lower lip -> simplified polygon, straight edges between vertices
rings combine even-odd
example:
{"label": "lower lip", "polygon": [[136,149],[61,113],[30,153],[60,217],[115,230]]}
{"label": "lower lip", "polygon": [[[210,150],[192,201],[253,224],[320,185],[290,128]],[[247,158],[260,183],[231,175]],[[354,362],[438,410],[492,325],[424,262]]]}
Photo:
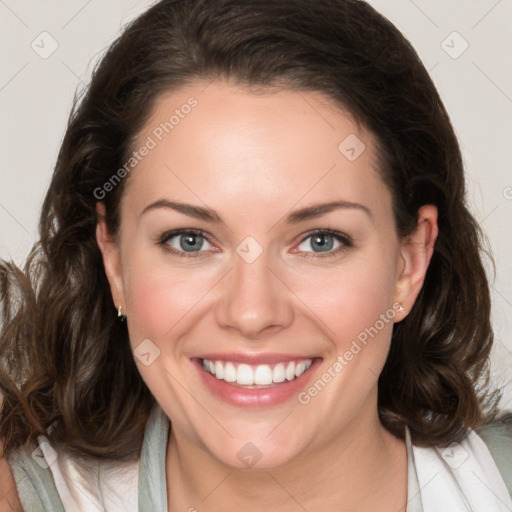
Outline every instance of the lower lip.
{"label": "lower lip", "polygon": [[316,368],[321,362],[321,358],[315,358],[312,363],[311,367],[299,377],[291,381],[285,381],[282,383],[276,383],[271,386],[257,389],[253,388],[245,388],[234,385],[215,377],[203,369],[200,359],[192,359],[204,383],[213,395],[227,403],[239,407],[267,407],[282,404],[298,394],[304,387]]}

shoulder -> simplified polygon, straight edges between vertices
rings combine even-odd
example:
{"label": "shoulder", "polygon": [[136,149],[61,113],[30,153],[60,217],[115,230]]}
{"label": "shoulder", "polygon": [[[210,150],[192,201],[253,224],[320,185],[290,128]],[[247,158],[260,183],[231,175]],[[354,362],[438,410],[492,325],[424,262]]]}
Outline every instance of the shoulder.
{"label": "shoulder", "polygon": [[512,496],[512,413],[508,413],[500,417],[481,426],[476,432],[486,445],[494,460],[499,470],[511,496]]}
{"label": "shoulder", "polygon": [[129,512],[137,510],[137,497],[138,461],[124,462],[75,456],[62,447],[54,447],[41,435],[38,447],[32,451],[27,448],[18,449],[9,455],[9,462],[23,508],[34,512],[50,510],[57,512],[64,512],[64,510],[88,510],[92,503],[100,510],[108,512]]}
{"label": "shoulder", "polygon": [[36,462],[36,458],[33,451],[26,447],[20,447],[7,454],[7,459],[23,510],[28,510],[36,512],[48,510],[54,510],[58,512],[64,511],[50,472],[41,465],[41,463]]}

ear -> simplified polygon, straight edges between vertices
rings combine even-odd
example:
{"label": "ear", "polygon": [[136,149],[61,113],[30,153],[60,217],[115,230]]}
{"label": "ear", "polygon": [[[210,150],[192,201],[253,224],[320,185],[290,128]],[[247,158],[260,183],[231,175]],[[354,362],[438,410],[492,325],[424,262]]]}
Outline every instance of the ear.
{"label": "ear", "polygon": [[114,306],[117,310],[120,305],[125,310],[124,290],[122,278],[120,254],[118,246],[111,236],[106,221],[106,209],[104,203],[98,202],[96,205],[97,218],[96,235],[97,242],[102,255],[106,275],[109,282],[113,299]]}
{"label": "ear", "polygon": [[423,285],[427,270],[434,251],[434,247],[438,234],[438,223],[437,225],[438,212],[437,207],[433,205],[424,205],[418,210],[417,225],[413,233],[403,239],[400,250],[402,260],[401,271],[396,284],[395,301],[401,304],[404,308],[404,312],[397,312],[395,318],[395,322],[401,321],[411,309]]}

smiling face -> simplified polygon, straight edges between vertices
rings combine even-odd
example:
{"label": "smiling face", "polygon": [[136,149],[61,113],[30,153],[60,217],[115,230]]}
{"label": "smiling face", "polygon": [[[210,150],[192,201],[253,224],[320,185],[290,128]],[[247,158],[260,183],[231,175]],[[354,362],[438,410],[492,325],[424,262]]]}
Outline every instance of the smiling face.
{"label": "smiling face", "polygon": [[162,96],[137,141],[139,163],[130,174],[122,200],[119,237],[112,243],[103,220],[98,223],[98,239],[115,302],[127,316],[130,339],[140,373],[173,425],[172,435],[225,464],[242,468],[250,456],[261,466],[275,468],[365,427],[377,425],[377,380],[388,354],[393,323],[405,317],[395,303],[400,302],[409,310],[419,290],[430,255],[424,248],[432,236],[435,214],[427,215],[426,229],[419,229],[420,243],[405,243],[398,238],[393,218],[391,194],[379,176],[373,136],[319,93],[283,91],[257,94],[223,82],[197,84]]}

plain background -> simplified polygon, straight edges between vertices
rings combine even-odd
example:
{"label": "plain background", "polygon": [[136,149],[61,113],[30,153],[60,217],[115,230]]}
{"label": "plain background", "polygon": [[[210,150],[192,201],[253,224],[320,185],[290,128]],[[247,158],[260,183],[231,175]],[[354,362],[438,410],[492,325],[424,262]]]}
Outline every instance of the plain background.
{"label": "plain background", "polygon": [[[443,99],[460,140],[466,167],[469,200],[475,215],[489,237],[496,264],[496,278],[492,281],[493,319],[496,341],[492,359],[493,384],[505,390],[501,408],[512,409],[512,308],[511,255],[512,174],[510,170],[512,146],[512,68],[509,61],[512,47],[512,0],[370,0],[370,4],[392,21],[412,43],[429,71]],[[22,263],[37,236],[38,215],[64,132],[75,89],[86,84],[93,66],[106,48],[119,34],[123,25],[153,3],[146,0],[69,0],[65,2],[32,0],[0,0],[0,39],[2,47],[0,66],[0,257]]]}

